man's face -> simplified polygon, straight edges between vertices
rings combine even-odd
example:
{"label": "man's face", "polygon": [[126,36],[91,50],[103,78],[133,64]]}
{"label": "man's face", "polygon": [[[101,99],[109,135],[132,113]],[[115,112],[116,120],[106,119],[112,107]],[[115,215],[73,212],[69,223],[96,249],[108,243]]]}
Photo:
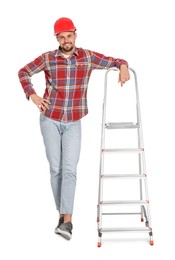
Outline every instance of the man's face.
{"label": "man's face", "polygon": [[56,37],[59,43],[63,53],[67,54],[71,54],[73,51],[75,46],[76,34],[75,32],[61,32],[63,33],[59,33]]}

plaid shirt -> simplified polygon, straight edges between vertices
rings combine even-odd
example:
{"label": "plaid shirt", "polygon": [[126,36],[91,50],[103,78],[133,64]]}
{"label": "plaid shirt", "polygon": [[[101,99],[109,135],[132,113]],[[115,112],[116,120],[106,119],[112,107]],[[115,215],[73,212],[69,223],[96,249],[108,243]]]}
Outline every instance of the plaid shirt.
{"label": "plaid shirt", "polygon": [[31,82],[31,76],[43,70],[45,74],[46,83],[46,87],[45,92],[43,98],[49,100],[51,104],[48,109],[44,112],[45,116],[55,120],[67,122],[72,121],[79,120],[88,113],[87,100],[87,89],[89,80],[91,73],[94,69],[107,69],[111,67],[115,67],[120,68],[121,64],[127,64],[126,60],[119,59],[115,59],[111,57],[107,57],[102,54],[80,48],[75,48],[74,53],[70,57],[66,59],[63,55],[60,49],[44,53],[32,62],[28,64],[19,71],[18,75],[22,86],[26,95],[27,99],[29,99],[30,95],[36,93]]}

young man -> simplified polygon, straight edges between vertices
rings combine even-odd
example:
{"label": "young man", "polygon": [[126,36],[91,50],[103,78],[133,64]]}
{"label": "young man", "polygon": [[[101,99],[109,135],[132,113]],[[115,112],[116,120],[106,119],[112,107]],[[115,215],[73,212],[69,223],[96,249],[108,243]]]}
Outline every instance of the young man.
{"label": "young man", "polygon": [[[50,165],[51,185],[55,201],[56,207],[59,213],[59,223],[55,229],[55,233],[60,234],[66,238],[71,240],[72,232],[72,218],[76,180],[76,171],[79,158],[81,142],[81,118],[85,116],[88,112],[87,103],[87,89],[88,83],[91,73],[94,69],[107,69],[111,67],[116,67],[120,69],[119,77],[118,81],[123,85],[130,77],[128,69],[128,65],[125,60],[108,57],[96,52],[76,47],[75,43],[76,39],[76,28],[71,19],[63,17],[57,20],[54,25],[54,33],[59,44],[59,48],[53,51],[46,52],[19,70],[18,74],[21,84],[26,95],[27,99],[31,99],[41,112],[40,117],[40,125],[47,156]],[[31,82],[31,77],[40,71],[44,71],[46,82],[45,92],[43,97],[38,96],[35,91]]]}

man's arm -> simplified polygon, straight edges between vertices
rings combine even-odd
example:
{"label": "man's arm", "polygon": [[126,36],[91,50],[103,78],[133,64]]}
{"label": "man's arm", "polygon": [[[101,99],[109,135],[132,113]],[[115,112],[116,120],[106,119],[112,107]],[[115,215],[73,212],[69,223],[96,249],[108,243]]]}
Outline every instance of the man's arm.
{"label": "man's arm", "polygon": [[122,87],[124,83],[130,79],[130,74],[128,68],[128,62],[123,59],[118,58],[108,57],[102,54],[95,52],[91,52],[92,64],[93,69],[108,69],[112,67],[116,67],[120,70],[119,74],[118,83],[119,81]]}
{"label": "man's arm", "polygon": [[18,75],[20,82],[28,100],[31,98],[31,99],[36,106],[38,107],[40,112],[42,112],[46,110],[49,107],[50,103],[49,101],[38,96],[35,91],[32,84],[31,79],[32,75],[33,75],[45,69],[45,64],[44,60],[42,56],[40,56],[33,61],[34,62],[29,63],[21,69],[19,70]]}
{"label": "man's arm", "polygon": [[33,85],[31,81],[31,77],[35,74],[40,72],[40,71],[44,70],[45,66],[45,62],[42,56],[40,56],[33,61],[29,63],[19,70],[18,75],[20,82],[24,91],[26,95],[26,98],[29,99],[29,98],[32,94],[36,94],[35,89],[34,91]]}

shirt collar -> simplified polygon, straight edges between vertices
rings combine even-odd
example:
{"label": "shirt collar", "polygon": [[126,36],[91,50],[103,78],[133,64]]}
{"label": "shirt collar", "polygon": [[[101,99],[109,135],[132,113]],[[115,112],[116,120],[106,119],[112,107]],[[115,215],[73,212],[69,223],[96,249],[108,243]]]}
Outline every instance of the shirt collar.
{"label": "shirt collar", "polygon": [[[59,47],[56,52],[55,56],[59,56],[62,57],[62,52],[60,47]],[[73,54],[77,56],[78,54],[78,49],[75,47]]]}

